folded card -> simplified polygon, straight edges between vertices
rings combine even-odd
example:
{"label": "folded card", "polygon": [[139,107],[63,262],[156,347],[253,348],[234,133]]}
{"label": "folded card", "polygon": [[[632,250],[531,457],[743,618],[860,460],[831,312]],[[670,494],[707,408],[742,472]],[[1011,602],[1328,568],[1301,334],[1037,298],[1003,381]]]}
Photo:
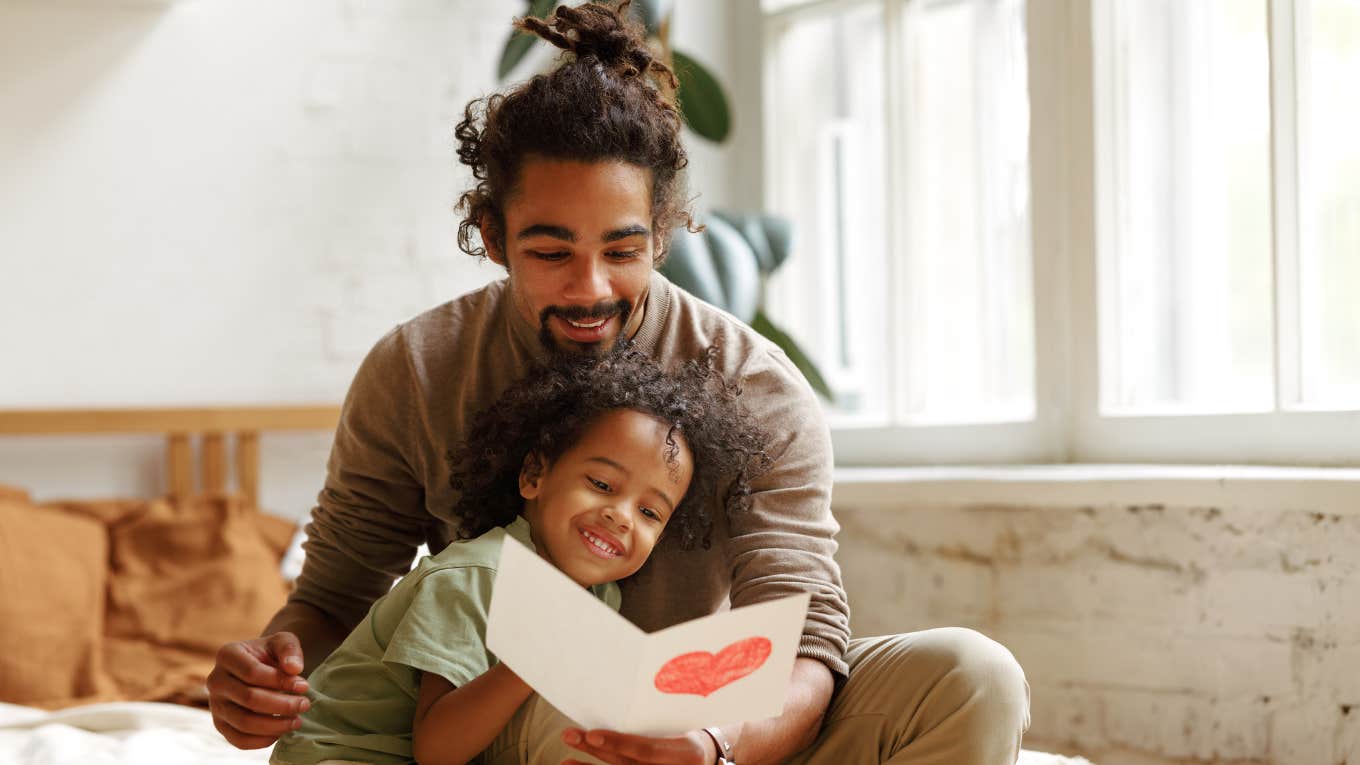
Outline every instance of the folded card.
{"label": "folded card", "polygon": [[808,608],[809,595],[802,594],[710,615],[651,633],[643,632],[540,557],[507,535],[493,592],[486,638],[491,651],[552,705],[586,729],[600,728],[651,736],[671,735],[700,728],[780,715]]}

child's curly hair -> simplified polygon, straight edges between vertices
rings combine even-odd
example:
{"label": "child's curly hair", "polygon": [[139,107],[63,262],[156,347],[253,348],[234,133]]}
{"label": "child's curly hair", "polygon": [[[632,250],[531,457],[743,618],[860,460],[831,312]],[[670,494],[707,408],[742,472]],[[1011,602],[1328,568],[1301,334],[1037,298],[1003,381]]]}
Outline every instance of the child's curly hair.
{"label": "child's curly hair", "polygon": [[723,380],[714,369],[715,348],[670,374],[642,352],[626,344],[602,357],[562,356],[534,369],[473,419],[465,441],[447,455],[451,471],[450,483],[461,495],[454,509],[460,539],[469,539],[513,521],[524,507],[517,482],[527,455],[536,452],[550,464],[579,440],[586,429],[602,415],[616,409],[632,409],[669,424],[667,461],[675,461],[680,447],[675,435],[681,435],[693,455],[694,469],[690,485],[668,523],[665,535],[677,537],[681,549],[692,549],[696,542],[707,550],[714,521],[705,508],[709,499],[722,490],[724,509],[731,514],[750,508],[750,480],[768,468],[770,459],[763,449],[765,434],[738,399],[741,390]]}

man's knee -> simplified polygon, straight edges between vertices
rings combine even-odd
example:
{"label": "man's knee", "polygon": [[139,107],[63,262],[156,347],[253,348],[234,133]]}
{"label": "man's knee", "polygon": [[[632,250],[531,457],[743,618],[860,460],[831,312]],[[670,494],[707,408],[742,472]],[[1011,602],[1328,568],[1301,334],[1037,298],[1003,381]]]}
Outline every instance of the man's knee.
{"label": "man's knee", "polygon": [[929,630],[914,636],[912,650],[924,654],[923,658],[935,666],[939,677],[950,687],[951,695],[977,707],[973,712],[979,723],[987,725],[1019,725],[1022,730],[1028,728],[1030,692],[1023,670],[1010,651],[999,643],[975,630],[950,627]]}

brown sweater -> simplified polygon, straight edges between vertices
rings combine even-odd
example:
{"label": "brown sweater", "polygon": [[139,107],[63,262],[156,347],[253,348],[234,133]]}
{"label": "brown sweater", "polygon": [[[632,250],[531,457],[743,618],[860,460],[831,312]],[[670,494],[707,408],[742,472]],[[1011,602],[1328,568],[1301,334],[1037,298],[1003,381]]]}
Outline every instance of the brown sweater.
{"label": "brown sweater", "polygon": [[[450,509],[456,504],[445,456],[463,437],[467,422],[545,354],[535,330],[514,308],[503,279],[422,314],[384,335],[362,364],[346,398],[329,462],[327,480],[308,524],[305,563],[292,598],[318,607],[352,629],[395,578],[409,570],[417,545],[426,541],[433,552],[442,549],[454,536]],[[815,396],[785,354],[748,327],[654,274],[635,344],[671,369],[716,342],[721,373],[742,386],[744,403],[774,436],[766,451],[777,460],[754,484],[752,509],[729,519],[716,509],[711,549],[682,551],[662,540],[643,569],[622,584],[623,615],[648,632],[714,612],[729,600],[735,608],[802,591],[812,596],[799,654],[819,659],[843,678],[849,631],[847,602],[834,556],[838,526],[831,515],[832,454],[829,433]]]}

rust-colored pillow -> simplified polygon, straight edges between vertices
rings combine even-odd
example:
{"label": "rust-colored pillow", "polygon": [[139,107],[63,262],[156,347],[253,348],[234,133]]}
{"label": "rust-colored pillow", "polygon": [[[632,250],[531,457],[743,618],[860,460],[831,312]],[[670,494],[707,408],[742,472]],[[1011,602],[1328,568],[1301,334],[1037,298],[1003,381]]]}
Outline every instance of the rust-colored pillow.
{"label": "rust-colored pillow", "polygon": [[203,684],[222,643],[257,635],[286,600],[287,590],[281,572],[277,539],[293,525],[260,513],[236,494],[209,494],[174,503],[162,499],[149,504],[143,512],[112,524],[110,535],[112,548],[105,649],[106,667],[125,696],[133,700],[203,702]]}
{"label": "rust-colored pillow", "polygon": [[160,644],[214,652],[224,643],[257,634],[285,601],[287,593],[279,568],[279,555],[261,530],[261,515],[236,494],[205,495],[175,504],[162,500],[153,501],[143,512],[111,526],[112,553],[107,634],[113,637],[146,639]]}
{"label": "rust-colored pillow", "polygon": [[103,523],[56,508],[34,506],[23,491],[13,490],[0,494],[0,701],[39,706],[57,706],[72,702],[110,699],[114,690],[102,667],[102,638],[105,619],[105,593],[108,543]]}
{"label": "rust-colored pillow", "polygon": [[202,686],[220,644],[258,634],[286,599],[286,586],[280,572],[280,539],[290,535],[294,524],[260,513],[236,494],[215,493],[184,500],[61,502],[61,506],[107,524],[110,544],[107,613],[104,644],[104,666],[124,699],[194,702],[203,700]]}

